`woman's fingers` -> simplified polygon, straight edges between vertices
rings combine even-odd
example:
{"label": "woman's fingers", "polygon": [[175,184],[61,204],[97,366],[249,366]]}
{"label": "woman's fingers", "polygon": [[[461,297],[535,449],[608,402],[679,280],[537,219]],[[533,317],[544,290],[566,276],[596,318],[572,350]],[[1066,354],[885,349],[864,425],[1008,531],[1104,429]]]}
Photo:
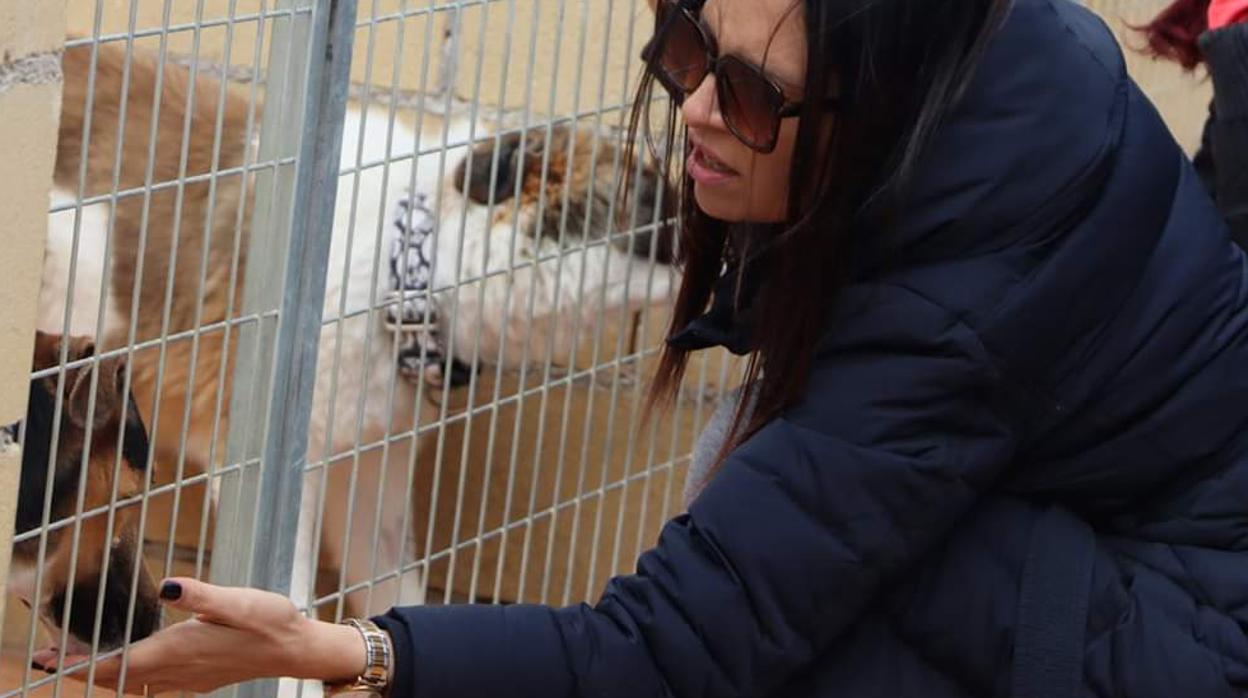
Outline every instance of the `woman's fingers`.
{"label": "woman's fingers", "polygon": [[[123,660],[121,656],[112,656],[97,660],[92,671],[88,663],[91,658],[87,655],[69,655],[61,656],[54,650],[43,650],[32,655],[32,661],[41,666],[50,673],[59,672],[69,679],[85,683],[90,677],[94,684],[110,688],[116,688],[122,672]],[[126,674],[131,677],[143,674],[142,655],[136,665],[135,652],[132,650],[126,658]],[[139,693],[143,692],[140,684]]]}
{"label": "woman's fingers", "polygon": [[116,691],[120,689],[127,695],[152,695],[169,690],[168,686],[176,684],[179,677],[165,675],[186,665],[178,658],[176,648],[158,640],[154,642],[144,641],[132,646],[124,659],[119,655],[97,660],[93,672],[87,664],[89,657],[84,655],[55,656],[55,650],[45,650],[33,655],[33,660],[42,664],[50,670],[58,669],[67,679],[79,682],[91,681],[92,685]]}
{"label": "woman's fingers", "polygon": [[165,691],[209,691],[218,687],[265,676],[297,675],[302,669],[310,624],[286,597],[258,590],[215,586],[187,578],[171,578],[162,585],[161,596],[167,604],[192,614],[192,619],[172,625],[129,647],[123,658],[119,655],[98,659],[93,668],[85,665],[88,657],[62,656],[55,650],[42,650],[31,657],[37,664],[65,672],[67,678],[82,682],[90,679],[97,685],[135,695]]}
{"label": "woman's fingers", "polygon": [[61,663],[61,654],[54,648],[47,648],[34,652],[31,656],[32,664],[43,669],[56,669]]}
{"label": "woman's fingers", "polygon": [[298,616],[294,606],[289,599],[280,595],[255,589],[234,587],[222,587],[189,578],[169,578],[162,583],[161,598],[168,605],[191,614],[198,620],[238,628],[270,628],[274,625],[292,621]]}
{"label": "woman's fingers", "polygon": [[247,616],[236,613],[236,603],[231,603],[230,594],[239,590],[220,587],[189,578],[170,578],[163,581],[160,590],[160,598],[166,605],[195,615],[204,619],[232,626],[232,620]]}
{"label": "woman's fingers", "polygon": [[120,685],[127,694],[143,695],[146,686],[148,694],[152,685],[168,683],[167,673],[185,671],[188,663],[183,647],[190,624],[184,623],[175,625],[129,647],[125,652],[98,657],[92,667],[89,663],[91,657],[87,655],[60,655],[56,649],[41,650],[32,655],[32,660],[51,671],[59,671],[68,679],[80,682],[90,681],[94,685],[116,690]]}

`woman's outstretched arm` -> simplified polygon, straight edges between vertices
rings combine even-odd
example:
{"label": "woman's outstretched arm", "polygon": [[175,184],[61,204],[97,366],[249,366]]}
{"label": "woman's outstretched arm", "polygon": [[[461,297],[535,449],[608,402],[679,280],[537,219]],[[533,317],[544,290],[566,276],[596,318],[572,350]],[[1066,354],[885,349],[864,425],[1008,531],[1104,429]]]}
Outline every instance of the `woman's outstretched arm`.
{"label": "woman's outstretched arm", "polygon": [[[397,609],[378,621],[391,636],[396,652],[392,696],[429,698],[674,697],[774,694],[830,647],[863,614],[879,591],[932,551],[993,484],[1012,459],[1017,441],[1006,386],[972,330],[946,311],[904,289],[888,288],[872,295],[878,311],[896,319],[893,323],[850,323],[829,336],[803,399],[735,451],[689,512],[667,525],[656,547],[639,559],[637,573],[612,580],[598,603],[560,609],[541,606],[431,606]],[[264,676],[330,679],[352,678],[364,668],[363,642],[357,632],[304,619],[285,598],[257,591],[227,590],[186,581],[178,606],[200,615],[135,644],[130,652],[125,690],[204,690]],[[111,659],[96,672],[103,685],[114,685],[121,666]]]}

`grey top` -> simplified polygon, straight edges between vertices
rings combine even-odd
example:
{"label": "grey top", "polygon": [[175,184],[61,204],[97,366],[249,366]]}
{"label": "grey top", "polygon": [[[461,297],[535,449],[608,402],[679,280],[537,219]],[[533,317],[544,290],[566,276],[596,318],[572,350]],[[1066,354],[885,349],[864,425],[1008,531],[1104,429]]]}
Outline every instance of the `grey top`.
{"label": "grey top", "polygon": [[[683,493],[684,504],[686,509],[710,480],[716,457],[730,430],[736,407],[741,397],[744,385],[733,390],[723,398],[710,418],[695,443],[689,468],[687,472]],[[747,408],[747,412],[753,409],[754,400],[752,395],[750,404]]]}

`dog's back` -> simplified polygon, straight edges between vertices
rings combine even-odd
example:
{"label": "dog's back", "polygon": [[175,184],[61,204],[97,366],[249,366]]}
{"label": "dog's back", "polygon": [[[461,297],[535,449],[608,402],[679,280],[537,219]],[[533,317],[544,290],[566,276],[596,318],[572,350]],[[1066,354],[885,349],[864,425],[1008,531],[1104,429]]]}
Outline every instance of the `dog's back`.
{"label": "dog's back", "polygon": [[[246,203],[253,177],[246,170],[251,136],[248,94],[203,71],[193,77],[188,67],[159,62],[158,54],[136,47],[129,51],[123,41],[68,48],[63,59],[65,79],[55,181],[60,199],[91,201],[115,193],[116,208],[92,219],[111,219],[110,251],[102,277],[110,279],[104,293],[111,315],[105,322],[99,344],[108,349],[208,326],[195,343],[185,338],[166,344],[163,386],[157,386],[161,351],[156,347],[136,351],[131,363],[136,397],[153,422],[153,440],[162,461],[172,463],[185,431],[190,451],[207,452],[219,394],[223,360],[227,379],[231,374],[222,321],[238,316],[241,294],[236,293],[245,272],[249,213]],[[104,230],[82,228],[81,235],[108,238],[107,225]]]}
{"label": "dog's back", "polygon": [[[190,329],[195,309],[191,303],[203,293],[205,302],[203,324],[225,319],[223,272],[232,266],[235,227],[247,231],[246,219],[236,224],[244,194],[242,169],[248,148],[248,96],[202,72],[192,83],[189,69],[159,62],[151,52],[137,49],[128,52],[123,42],[71,47],[63,56],[65,80],[56,169],[56,187],[76,194],[81,187],[86,198],[117,192],[113,246],[112,291],[125,300],[138,289],[139,303],[136,314],[123,302],[123,314],[135,317],[139,341],[159,334],[168,279],[172,276],[174,285],[170,332]],[[200,273],[205,245],[208,249],[208,281],[201,286]]]}

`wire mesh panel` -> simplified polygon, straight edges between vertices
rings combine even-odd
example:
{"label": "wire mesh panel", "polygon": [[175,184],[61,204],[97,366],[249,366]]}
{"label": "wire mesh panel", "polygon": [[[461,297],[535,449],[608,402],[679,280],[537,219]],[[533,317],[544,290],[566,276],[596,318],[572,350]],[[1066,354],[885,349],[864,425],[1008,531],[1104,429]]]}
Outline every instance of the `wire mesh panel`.
{"label": "wire mesh panel", "polygon": [[[310,605],[327,618],[378,611],[397,603],[568,601],[593,595],[609,573],[627,566],[672,508],[675,422],[643,423],[640,376],[651,358],[673,280],[670,259],[672,193],[649,162],[626,170],[623,134],[641,43],[652,23],[644,2],[511,2],[426,4],[392,1],[363,3],[358,16],[352,105],[348,109],[318,390],[313,409],[309,519],[313,552],[304,558]],[[624,201],[615,195],[630,176],[637,194]]]}
{"label": "wire mesh panel", "polygon": [[[63,57],[65,84],[34,369],[26,418],[9,429],[24,448],[11,584],[31,612],[7,614],[3,637],[4,695],[84,690],[67,673],[93,674],[95,662],[43,679],[32,674],[31,659],[48,646],[69,654],[127,657],[128,644],[162,625],[154,580],[173,574],[206,576],[286,591],[289,585],[324,280],[355,3],[344,0],[211,2],[70,2],[71,29]],[[246,66],[247,84],[229,84],[239,65]]]}
{"label": "wire mesh panel", "polygon": [[[45,678],[28,668],[32,652],[46,645],[107,655],[176,616],[160,617],[152,580],[175,573],[289,592],[306,612],[331,620],[377,612],[393,605],[455,602],[564,604],[595,598],[610,575],[627,571],[682,505],[683,474],[700,428],[740,374],[738,361],[719,351],[694,358],[675,411],[658,419],[647,413],[643,382],[656,360],[677,278],[671,265],[673,192],[653,161],[625,158],[630,104],[652,20],[644,0],[70,0],[62,125],[30,409],[15,431],[25,450],[15,573],[9,583],[35,610],[4,618],[0,697],[83,691],[60,675]],[[1185,144],[1194,144],[1206,101],[1197,80],[1133,54],[1132,67]],[[1162,7],[1162,0],[1090,2],[1123,33]],[[244,692],[271,694],[275,684],[259,684]]]}

